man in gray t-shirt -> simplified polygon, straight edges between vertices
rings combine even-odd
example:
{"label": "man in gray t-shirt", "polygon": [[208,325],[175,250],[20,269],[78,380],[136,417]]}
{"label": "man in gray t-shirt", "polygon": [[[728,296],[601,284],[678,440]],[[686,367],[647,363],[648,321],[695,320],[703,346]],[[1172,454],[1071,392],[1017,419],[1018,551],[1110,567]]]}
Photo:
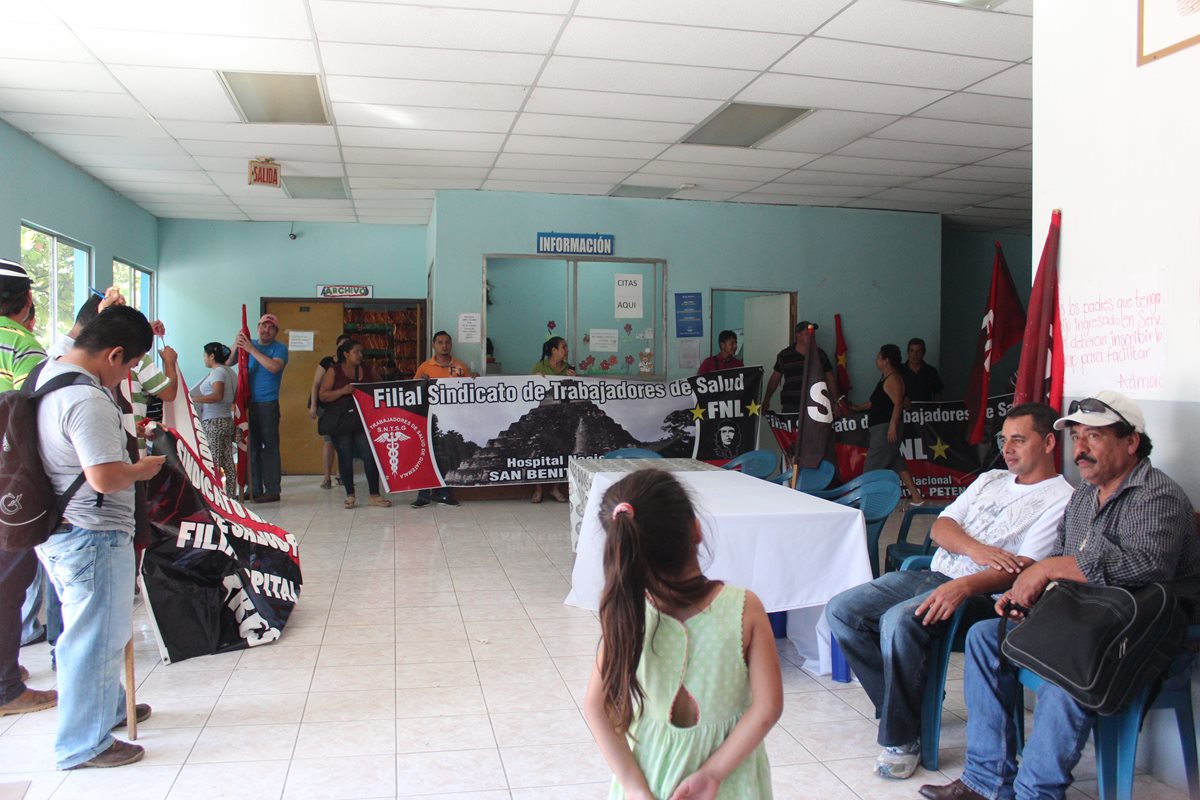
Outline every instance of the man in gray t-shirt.
{"label": "man in gray t-shirt", "polygon": [[[155,476],[165,459],[155,455],[130,464],[120,412],[109,393],[153,345],[153,331],[142,313],[128,307],[116,307],[87,324],[65,356],[46,365],[38,379],[39,387],[60,373],[77,373],[76,384],[49,394],[38,408],[39,451],[55,491],[62,493],[82,472],[86,481],[67,506],[63,523],[36,551],[61,600],[65,627],[56,644],[59,706],[54,758],[59,769],[120,766],[142,759],[144,748],[113,739],[111,729],[125,725],[125,699],[119,676],[124,646],[130,638],[135,570],[133,546],[134,520],[134,482]],[[137,706],[138,721],[150,715],[149,705]]]}

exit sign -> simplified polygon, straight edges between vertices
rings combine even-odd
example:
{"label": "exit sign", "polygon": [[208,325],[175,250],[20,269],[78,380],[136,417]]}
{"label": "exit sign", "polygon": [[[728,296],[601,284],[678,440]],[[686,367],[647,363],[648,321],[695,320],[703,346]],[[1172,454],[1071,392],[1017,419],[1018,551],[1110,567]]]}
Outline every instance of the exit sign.
{"label": "exit sign", "polygon": [[274,187],[278,188],[280,184],[280,165],[271,159],[251,160],[248,166],[248,184]]}

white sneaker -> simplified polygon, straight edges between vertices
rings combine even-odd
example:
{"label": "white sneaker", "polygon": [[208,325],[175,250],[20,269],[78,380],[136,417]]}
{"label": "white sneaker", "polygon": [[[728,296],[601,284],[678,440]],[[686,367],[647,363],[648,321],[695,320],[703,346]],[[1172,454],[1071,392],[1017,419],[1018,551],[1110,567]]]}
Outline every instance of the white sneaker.
{"label": "white sneaker", "polygon": [[920,742],[917,740],[906,745],[885,747],[878,756],[875,767],[874,773],[884,778],[899,780],[906,779],[913,775],[920,763]]}

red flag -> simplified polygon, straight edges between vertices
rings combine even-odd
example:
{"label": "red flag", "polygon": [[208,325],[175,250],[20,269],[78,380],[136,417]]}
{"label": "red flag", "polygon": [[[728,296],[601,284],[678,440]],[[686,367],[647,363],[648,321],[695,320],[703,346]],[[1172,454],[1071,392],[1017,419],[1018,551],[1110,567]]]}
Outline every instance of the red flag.
{"label": "red flag", "polygon": [[[237,483],[239,490],[248,488],[249,470],[248,430],[249,424],[248,409],[251,396],[249,380],[249,356],[246,350],[238,349],[238,381],[233,405],[234,437],[237,460]],[[242,305],[242,333],[249,339],[246,305]]]}
{"label": "red flag", "polygon": [[979,335],[975,362],[968,385],[966,408],[971,417],[966,442],[976,444],[982,439],[992,367],[1011,347],[1020,342],[1025,324],[1024,312],[999,242],[996,242],[992,278],[988,300]]}
{"label": "red flag", "polygon": [[849,393],[852,386],[848,371],[847,360],[847,347],[843,334],[841,317],[839,313],[834,315],[836,335],[836,374],[840,393],[844,395]]}
{"label": "red flag", "polygon": [[1014,403],[1045,402],[1059,411],[1062,407],[1064,372],[1064,357],[1058,296],[1057,258],[1061,223],[1061,210],[1054,210],[1033,286],[1024,334],[1022,351],[1014,395]]}

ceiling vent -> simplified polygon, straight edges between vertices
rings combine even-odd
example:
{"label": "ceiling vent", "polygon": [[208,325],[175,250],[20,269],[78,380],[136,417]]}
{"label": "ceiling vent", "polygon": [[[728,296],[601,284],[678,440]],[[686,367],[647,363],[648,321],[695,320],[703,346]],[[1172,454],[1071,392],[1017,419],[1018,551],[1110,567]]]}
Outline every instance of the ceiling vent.
{"label": "ceiling vent", "polygon": [[747,148],[752,147],[796,121],[811,113],[812,109],[806,108],[738,103],[731,103],[684,138],[682,143]]}
{"label": "ceiling vent", "polygon": [[282,184],[290,199],[348,199],[343,178],[317,177],[283,176]]}
{"label": "ceiling vent", "polygon": [[219,72],[244,120],[249,123],[288,124],[330,124],[317,75],[235,72]]}

